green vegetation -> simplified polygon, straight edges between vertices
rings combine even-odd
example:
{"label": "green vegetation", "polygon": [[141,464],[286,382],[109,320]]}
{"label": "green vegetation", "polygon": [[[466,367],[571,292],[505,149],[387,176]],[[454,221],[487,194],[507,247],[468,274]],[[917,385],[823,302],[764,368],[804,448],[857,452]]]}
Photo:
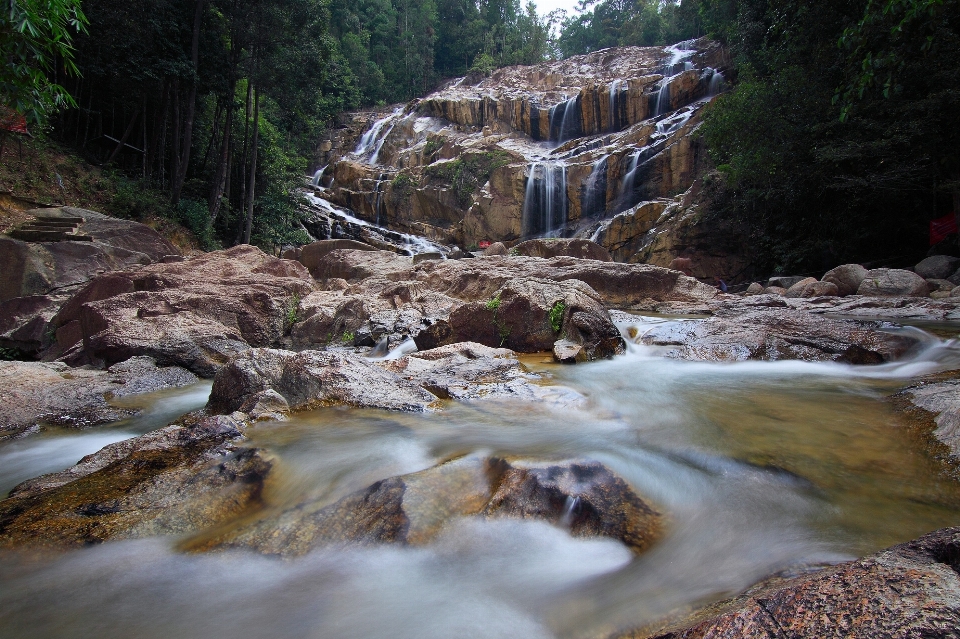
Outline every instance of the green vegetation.
{"label": "green vegetation", "polygon": [[457,197],[458,204],[462,207],[468,206],[476,189],[488,182],[493,171],[510,163],[510,156],[502,151],[490,151],[490,152],[466,154],[457,159],[427,166],[424,170],[428,176],[441,179],[451,184]]}
{"label": "green vegetation", "polygon": [[549,313],[549,320],[554,332],[559,333],[562,327],[563,318],[566,308],[565,304],[562,300],[555,302]]}

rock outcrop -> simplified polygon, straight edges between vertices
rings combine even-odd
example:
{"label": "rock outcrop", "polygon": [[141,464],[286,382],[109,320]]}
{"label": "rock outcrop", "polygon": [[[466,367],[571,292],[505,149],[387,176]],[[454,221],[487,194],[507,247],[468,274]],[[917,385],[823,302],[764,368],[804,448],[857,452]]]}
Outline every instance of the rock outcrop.
{"label": "rock outcrop", "polygon": [[515,465],[498,458],[465,457],[413,474],[385,479],[329,505],[321,502],[303,503],[212,540],[204,540],[200,548],[252,548],[267,554],[302,555],[319,546],[338,543],[382,543],[421,544],[429,542],[445,523],[456,517],[471,516],[529,518],[540,519],[568,528],[574,536],[603,536],[619,540],[636,552],[641,552],[660,536],[661,515],[634,493],[624,481],[596,462],[573,462],[551,465]]}
{"label": "rock outcrop", "polygon": [[135,357],[103,371],[71,368],[61,362],[42,363],[36,362],[0,362],[0,382],[5,390],[4,409],[0,414],[0,439],[21,433],[29,429],[50,425],[81,428],[114,422],[134,414],[134,410],[111,406],[107,400],[195,383],[197,379],[193,374],[179,367],[157,368],[152,359],[145,357]]}
{"label": "rock outcrop", "polygon": [[791,637],[799,639],[818,639],[827,637],[955,637],[960,626],[960,528],[947,528],[856,561],[836,566],[814,574],[791,579],[775,579],[755,587],[735,599],[712,606],[685,622],[612,635],[621,639],[701,639],[727,637],[750,639],[768,639],[772,637]]}

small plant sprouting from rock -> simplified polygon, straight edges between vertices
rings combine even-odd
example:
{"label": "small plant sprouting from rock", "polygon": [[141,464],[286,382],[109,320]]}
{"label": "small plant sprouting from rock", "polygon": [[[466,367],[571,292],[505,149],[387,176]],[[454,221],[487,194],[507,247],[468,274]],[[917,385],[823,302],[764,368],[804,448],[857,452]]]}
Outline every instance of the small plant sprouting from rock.
{"label": "small plant sprouting from rock", "polygon": [[551,309],[549,315],[550,323],[552,328],[555,333],[559,333],[562,327],[563,316],[566,309],[565,303],[561,300],[556,302]]}
{"label": "small plant sprouting from rock", "polygon": [[498,291],[497,295],[490,299],[486,304],[486,308],[496,313],[500,306],[501,302],[500,294]]}

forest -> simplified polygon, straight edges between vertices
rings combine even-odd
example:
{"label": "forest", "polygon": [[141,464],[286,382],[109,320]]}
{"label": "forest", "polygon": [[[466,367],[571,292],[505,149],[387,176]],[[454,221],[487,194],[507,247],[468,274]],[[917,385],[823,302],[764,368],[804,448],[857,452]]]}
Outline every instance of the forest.
{"label": "forest", "polygon": [[156,207],[193,229],[206,249],[249,241],[268,248],[306,240],[297,222],[296,188],[308,170],[319,134],[343,111],[404,102],[427,93],[447,78],[624,45],[654,46],[707,35],[729,46],[735,69],[733,88],[712,104],[702,133],[714,168],[706,179],[712,203],[711,214],[735,221],[750,242],[759,267],[775,271],[815,269],[846,261],[894,260],[910,246],[923,245],[929,220],[960,210],[960,148],[956,123],[960,120],[960,11],[955,0],[583,0],[575,12],[540,15],[534,3],[515,0],[166,0],[14,0],[0,18],[0,45],[7,62],[0,76],[0,103],[26,116],[32,127],[80,151],[89,161],[112,169],[128,184],[117,210],[133,219]]}

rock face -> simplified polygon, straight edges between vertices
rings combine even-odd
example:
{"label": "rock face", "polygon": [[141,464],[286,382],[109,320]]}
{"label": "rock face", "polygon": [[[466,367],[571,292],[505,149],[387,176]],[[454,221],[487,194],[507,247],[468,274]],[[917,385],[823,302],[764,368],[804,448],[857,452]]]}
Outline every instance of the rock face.
{"label": "rock face", "polygon": [[329,505],[318,503],[300,504],[279,514],[204,543],[201,548],[252,548],[268,554],[300,555],[322,545],[345,542],[419,544],[429,542],[442,526],[455,517],[470,516],[536,518],[566,527],[576,536],[604,536],[620,540],[636,552],[644,551],[660,535],[660,515],[635,494],[625,483],[600,464],[583,462],[538,466],[515,466],[501,459],[466,457],[417,473],[385,479]]}
{"label": "rock face", "polygon": [[79,226],[82,232],[93,237],[94,241],[72,242],[26,242],[0,237],[0,303],[14,298],[49,294],[52,290],[86,282],[99,272],[123,269],[131,266],[159,262],[164,256],[180,254],[177,249],[151,228],[135,222],[113,218],[88,210],[64,207],[57,209],[41,209],[36,211],[51,216],[82,217],[85,221]]}
{"label": "rock face", "polygon": [[925,297],[929,295],[929,287],[925,280],[917,274],[909,271],[898,269],[874,269],[867,272],[857,291],[859,295],[867,296],[888,297],[894,296],[901,297]]}
{"label": "rock face", "polygon": [[[500,69],[487,78],[461,78],[422,99],[379,113],[349,114],[321,150],[320,163],[327,165],[315,194],[324,201],[351,210],[356,218],[397,231],[422,235],[435,242],[467,247],[487,242],[511,242],[545,235],[596,239],[620,261],[639,261],[642,248],[664,266],[696,236],[695,222],[680,214],[668,234],[653,232],[653,210],[664,206],[660,200],[689,190],[704,167],[702,145],[696,133],[702,107],[714,93],[725,54],[717,44],[703,39],[668,48],[623,47],[531,66]],[[601,231],[605,219],[630,211],[632,215]],[[685,238],[671,241],[675,227]],[[331,228],[316,237],[333,237]]]}
{"label": "rock face", "polygon": [[64,363],[0,362],[0,382],[5,390],[5,407],[0,416],[0,439],[17,434],[35,426],[50,425],[74,427],[93,426],[113,422],[131,415],[134,411],[114,407],[107,402],[107,398],[120,397],[190,384],[198,381],[194,375],[179,367],[157,368],[149,357],[137,357],[115,365],[106,371],[71,369]]}
{"label": "rock face", "polygon": [[816,574],[762,585],[731,601],[716,605],[700,614],[700,618],[690,623],[618,634],[620,638],[694,639],[721,638],[768,639],[772,637],[794,637],[800,639],[834,637],[955,637],[960,626],[960,528],[947,528],[854,562],[840,565]]}
{"label": "rock face", "polygon": [[136,270],[115,272],[96,278],[66,302],[49,324],[56,331],[57,343],[48,356],[60,355],[69,363],[116,363],[136,355],[149,355],[162,364],[180,365],[202,376],[211,376],[232,356],[250,347],[268,346],[278,343],[288,329],[299,299],[307,296],[314,288],[313,280],[299,263],[270,257],[252,246],[239,246],[178,263],[156,264]]}
{"label": "rock face", "polygon": [[718,310],[715,316],[705,320],[676,322],[655,326],[643,335],[641,343],[664,347],[666,356],[689,360],[726,361],[799,359],[809,361],[845,361],[852,356],[858,364],[868,360],[867,353],[875,361],[889,361],[905,353],[915,342],[913,338],[879,332],[879,323],[830,319],[786,307],[786,303],[760,295],[749,298],[747,302]]}
{"label": "rock face", "polygon": [[259,505],[263,481],[270,469],[270,463],[256,450],[237,447],[242,438],[239,423],[227,416],[203,417],[189,416],[181,424],[170,426],[133,439],[119,442],[85,458],[74,468],[25,482],[14,489],[9,498],[0,502],[0,547],[81,547],[113,539],[137,538],[157,535],[194,533],[240,515],[247,509]]}

